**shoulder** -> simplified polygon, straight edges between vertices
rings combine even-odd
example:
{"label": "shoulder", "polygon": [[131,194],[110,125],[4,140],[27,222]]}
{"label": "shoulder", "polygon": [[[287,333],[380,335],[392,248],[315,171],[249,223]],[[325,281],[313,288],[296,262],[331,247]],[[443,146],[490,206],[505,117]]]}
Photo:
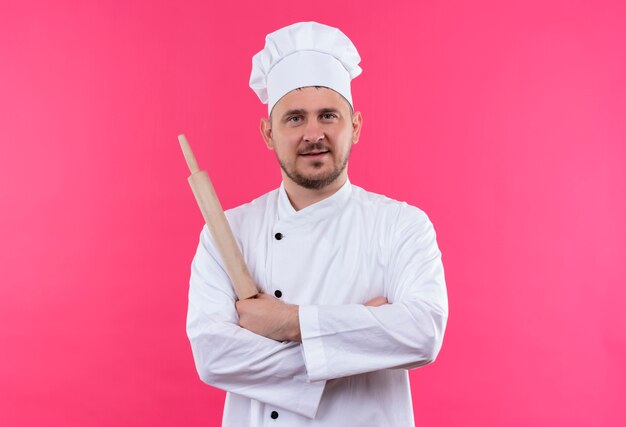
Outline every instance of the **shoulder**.
{"label": "shoulder", "polygon": [[[224,211],[226,217],[232,231],[236,238],[243,235],[247,236],[256,234],[254,230],[260,231],[268,222],[268,218],[275,218],[275,213],[278,188],[265,194],[249,202]],[[199,240],[208,248],[213,248],[212,237],[207,225],[204,223]]]}
{"label": "shoulder", "polygon": [[269,215],[273,215],[275,211],[278,194],[278,189],[275,189],[247,203],[243,204],[231,209],[226,210],[225,214],[232,228],[240,228],[245,224],[253,224],[259,221],[263,221]]}
{"label": "shoulder", "polygon": [[384,195],[367,191],[360,187],[353,185],[352,187],[351,200],[357,208],[368,211],[383,220],[389,221],[395,224],[396,228],[402,228],[408,226],[421,226],[423,227],[432,226],[426,213],[421,209],[408,203],[390,198]]}

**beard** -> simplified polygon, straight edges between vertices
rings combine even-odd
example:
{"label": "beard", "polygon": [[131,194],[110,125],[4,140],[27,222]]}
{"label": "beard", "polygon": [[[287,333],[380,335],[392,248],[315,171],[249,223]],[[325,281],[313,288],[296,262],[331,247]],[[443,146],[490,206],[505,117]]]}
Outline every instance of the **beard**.
{"label": "beard", "polygon": [[[339,164],[334,164],[332,169],[321,175],[312,177],[301,174],[295,167],[291,167],[277,157],[281,168],[289,178],[299,186],[309,189],[319,190],[331,184],[340,176],[347,166],[351,150],[351,146],[350,149],[343,160],[342,158]],[[311,144],[306,147],[310,150],[317,150],[325,148],[320,144]],[[323,162],[314,162],[312,166],[316,169],[322,167]]]}

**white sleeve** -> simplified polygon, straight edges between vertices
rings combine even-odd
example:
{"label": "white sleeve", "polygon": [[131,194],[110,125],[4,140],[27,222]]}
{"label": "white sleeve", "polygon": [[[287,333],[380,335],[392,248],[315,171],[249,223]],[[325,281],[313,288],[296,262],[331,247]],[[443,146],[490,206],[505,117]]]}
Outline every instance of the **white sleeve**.
{"label": "white sleeve", "polygon": [[308,376],[311,381],[325,380],[385,369],[400,368],[408,369],[424,365],[434,361],[441,347],[448,314],[448,306],[443,267],[434,229],[426,214],[416,209],[406,209],[399,220],[391,242],[387,268],[385,275],[385,295],[391,304],[378,307],[368,307],[358,304],[330,306],[301,306],[299,312],[302,339]]}
{"label": "white sleeve", "polygon": [[204,382],[218,388],[269,404],[311,418],[315,416],[326,381],[311,382],[307,376],[300,344],[278,342],[253,333],[239,326],[239,320],[235,305],[236,297],[230,281],[222,265],[206,225],[202,231],[198,248],[192,263],[187,321],[187,332],[191,345],[196,367],[200,377]]}

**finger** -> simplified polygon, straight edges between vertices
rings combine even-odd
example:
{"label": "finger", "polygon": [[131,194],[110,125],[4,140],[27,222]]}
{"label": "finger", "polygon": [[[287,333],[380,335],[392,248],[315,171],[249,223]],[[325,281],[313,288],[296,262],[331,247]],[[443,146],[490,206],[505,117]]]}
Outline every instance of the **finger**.
{"label": "finger", "polygon": [[378,296],[370,300],[363,305],[367,306],[376,307],[383,305],[388,304],[388,299],[382,296]]}

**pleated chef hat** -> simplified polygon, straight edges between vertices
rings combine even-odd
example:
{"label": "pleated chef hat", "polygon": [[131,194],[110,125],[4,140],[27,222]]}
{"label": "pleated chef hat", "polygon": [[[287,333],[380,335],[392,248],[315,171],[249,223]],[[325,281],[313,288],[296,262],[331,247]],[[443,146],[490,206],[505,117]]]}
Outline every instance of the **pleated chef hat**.
{"label": "pleated chef hat", "polygon": [[297,88],[311,86],[322,86],[330,88],[339,93],[352,105],[350,81],[363,71],[358,65],[360,57],[355,47],[348,37],[338,29],[314,22],[302,22],[287,26],[267,35],[265,47],[253,57],[250,86],[263,103],[268,103],[268,115],[272,110],[274,105],[287,93]]}

